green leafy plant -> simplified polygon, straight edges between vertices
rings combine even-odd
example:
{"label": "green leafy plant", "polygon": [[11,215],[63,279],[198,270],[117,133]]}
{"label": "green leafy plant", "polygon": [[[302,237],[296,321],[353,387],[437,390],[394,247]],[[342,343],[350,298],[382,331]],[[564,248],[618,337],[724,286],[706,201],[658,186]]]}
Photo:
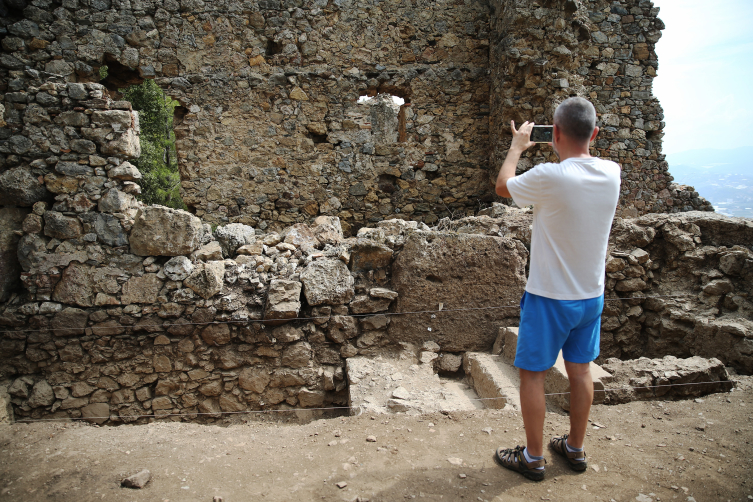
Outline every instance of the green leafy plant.
{"label": "green leafy plant", "polygon": [[165,94],[153,80],[146,80],[140,84],[120,90],[124,99],[130,101],[134,109],[139,111],[141,156],[134,162],[142,173],[142,192],[138,199],[147,204],[157,204],[179,209],[188,209],[180,195],[180,178],[178,170],[173,125],[174,110],[179,103]]}

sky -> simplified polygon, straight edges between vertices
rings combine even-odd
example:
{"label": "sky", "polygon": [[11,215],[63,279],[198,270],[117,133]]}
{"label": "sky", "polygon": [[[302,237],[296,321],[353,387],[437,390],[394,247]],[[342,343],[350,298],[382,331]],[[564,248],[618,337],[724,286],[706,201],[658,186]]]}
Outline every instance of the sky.
{"label": "sky", "polygon": [[653,84],[653,92],[658,98],[664,110],[666,127],[663,142],[663,153],[668,154],[703,148],[728,149],[744,146],[753,146],[753,0],[654,0],[655,6],[660,8],[659,18],[667,25],[656,47],[659,62],[658,75]]}

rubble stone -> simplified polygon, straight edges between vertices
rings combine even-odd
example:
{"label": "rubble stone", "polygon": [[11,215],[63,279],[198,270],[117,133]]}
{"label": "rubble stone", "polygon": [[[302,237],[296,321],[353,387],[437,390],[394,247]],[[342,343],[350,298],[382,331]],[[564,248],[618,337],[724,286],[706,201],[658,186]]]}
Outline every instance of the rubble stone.
{"label": "rubble stone", "polygon": [[215,230],[214,235],[219,243],[225,256],[231,257],[235,255],[238,248],[242,246],[254,243],[256,239],[255,234],[255,230],[250,226],[238,223],[234,223],[229,225],[219,227]]}
{"label": "rubble stone", "polygon": [[48,197],[49,193],[43,183],[27,169],[20,167],[6,170],[0,174],[0,206],[19,206],[28,207]]}
{"label": "rubble stone", "polygon": [[113,168],[108,171],[108,177],[125,181],[136,181],[140,180],[142,176],[139,170],[129,162],[125,161],[117,167]]}
{"label": "rubble stone", "polygon": [[206,263],[198,262],[190,276],[184,280],[184,284],[201,297],[206,299],[210,298],[221,291],[224,278],[225,268],[224,262],[220,261],[213,261]]}
{"label": "rubble stone", "polygon": [[133,277],[126,282],[123,286],[123,293],[121,299],[121,303],[125,305],[137,303],[155,303],[162,284],[156,274],[146,274],[141,277]]}
{"label": "rubble stone", "polygon": [[133,475],[123,479],[121,482],[122,487],[140,489],[144,487],[149,482],[151,478],[151,474],[149,470],[145,469]]}
{"label": "rubble stone", "polygon": [[65,216],[61,213],[54,211],[46,211],[44,215],[45,225],[44,230],[44,234],[49,237],[60,239],[73,239],[81,236],[83,232],[81,223],[78,218]]}
{"label": "rubble stone", "polygon": [[264,313],[264,319],[269,321],[293,319],[297,317],[301,307],[300,299],[302,283],[298,281],[294,281],[277,279],[270,282]]}
{"label": "rubble stone", "polygon": [[81,408],[81,418],[89,422],[101,425],[102,424],[109,420],[110,414],[110,406],[106,403],[93,403]]}
{"label": "rubble stone", "polygon": [[115,247],[125,246],[129,243],[127,235],[119,219],[112,215],[108,214],[98,214],[94,223],[94,229],[98,239],[103,243]]}
{"label": "rubble stone", "polygon": [[447,353],[443,353],[440,358],[438,366],[440,370],[448,372],[454,372],[458,371],[462,364],[462,356],[455,354]]}
{"label": "rubble stone", "polygon": [[351,267],[354,272],[359,271],[367,271],[382,268],[387,266],[391,263],[393,252],[391,248],[383,244],[367,239],[359,239],[352,248],[351,263]]}
{"label": "rubble stone", "polygon": [[27,404],[32,408],[52,405],[55,400],[53,389],[46,380],[40,380],[34,384],[32,391]]}
{"label": "rubble stone", "polygon": [[246,368],[239,373],[239,386],[245,390],[256,392],[257,394],[261,394],[265,389],[271,380],[268,371],[262,369]]}
{"label": "rubble stone", "polygon": [[[660,359],[649,359],[644,357],[639,359],[622,361],[615,358],[609,358],[602,367],[612,374],[613,381],[609,384],[610,390],[606,392],[605,402],[613,404],[628,402],[632,400],[673,396],[701,396],[711,393],[728,391],[733,385],[723,364],[716,358],[707,359],[696,356],[689,358],[678,358],[671,355]],[[691,383],[694,385],[680,385],[685,383]]]}
{"label": "rubble stone", "polygon": [[176,256],[166,262],[163,268],[165,274],[171,281],[182,281],[191,275],[194,267],[190,260],[184,256]]}
{"label": "rubble stone", "polygon": [[314,260],[301,272],[301,281],[304,287],[304,294],[310,306],[325,304],[335,305],[349,302],[354,297],[354,280],[345,264],[339,260],[325,259]]}
{"label": "rubble stone", "polygon": [[209,345],[212,346],[227,345],[231,340],[231,333],[227,324],[212,324],[203,328],[201,334],[202,339]]}
{"label": "rubble stone", "polygon": [[300,342],[290,346],[283,351],[281,362],[283,366],[294,368],[299,368],[308,366],[311,359],[311,348],[309,344],[305,342]]}
{"label": "rubble stone", "polygon": [[91,267],[74,262],[73,261],[64,271],[60,280],[54,290],[52,297],[53,301],[75,304],[84,307],[90,307],[94,305],[94,294]]}
{"label": "rubble stone", "polygon": [[218,241],[212,241],[200,247],[197,251],[196,250],[193,254],[197,260],[210,261],[222,260],[223,256],[221,247]]}
{"label": "rubble stone", "polygon": [[50,327],[55,336],[64,336],[83,335],[85,326],[88,319],[88,315],[84,310],[68,307],[63,309],[54,316],[50,323]]}

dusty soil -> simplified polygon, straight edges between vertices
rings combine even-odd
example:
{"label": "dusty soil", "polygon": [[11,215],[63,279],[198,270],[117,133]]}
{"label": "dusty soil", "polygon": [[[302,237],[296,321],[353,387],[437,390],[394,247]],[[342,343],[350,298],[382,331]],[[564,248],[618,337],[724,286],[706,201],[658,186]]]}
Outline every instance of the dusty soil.
{"label": "dusty soil", "polygon": [[[505,501],[510,500],[699,501],[753,500],[753,391],[749,376],[739,389],[694,401],[646,402],[594,407],[588,442],[589,470],[580,474],[569,470],[564,461],[547,452],[546,480],[536,484],[496,465],[491,457],[496,446],[522,444],[524,436],[521,416],[511,411],[488,410],[419,416],[363,414],[359,416],[318,420],[302,425],[257,420],[222,426],[164,422],[133,426],[99,427],[81,423],[22,423],[0,427],[0,500],[212,501],[214,496],[222,496],[225,502],[252,500],[288,501],[293,500],[395,501],[404,499]],[[120,488],[120,480],[145,468],[151,471],[152,479],[142,490]],[[567,415],[552,411],[547,416],[546,434],[566,433]],[[373,434],[377,442],[366,441]]]}

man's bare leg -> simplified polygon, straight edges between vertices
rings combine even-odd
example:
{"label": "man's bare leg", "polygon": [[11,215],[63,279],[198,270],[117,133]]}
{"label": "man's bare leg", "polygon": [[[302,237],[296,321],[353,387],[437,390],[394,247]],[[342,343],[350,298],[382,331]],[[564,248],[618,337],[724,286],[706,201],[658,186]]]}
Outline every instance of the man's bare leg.
{"label": "man's bare leg", "polygon": [[543,456],[543,431],[546,409],[544,390],[544,384],[546,375],[545,371],[537,372],[520,369],[520,377],[521,381],[520,392],[521,408],[526,434],[526,447],[530,455],[535,456]]}
{"label": "man's bare leg", "polygon": [[567,443],[573,448],[583,448],[591,405],[593,401],[594,389],[589,363],[575,363],[564,361],[570,384],[570,431],[568,436]]}

